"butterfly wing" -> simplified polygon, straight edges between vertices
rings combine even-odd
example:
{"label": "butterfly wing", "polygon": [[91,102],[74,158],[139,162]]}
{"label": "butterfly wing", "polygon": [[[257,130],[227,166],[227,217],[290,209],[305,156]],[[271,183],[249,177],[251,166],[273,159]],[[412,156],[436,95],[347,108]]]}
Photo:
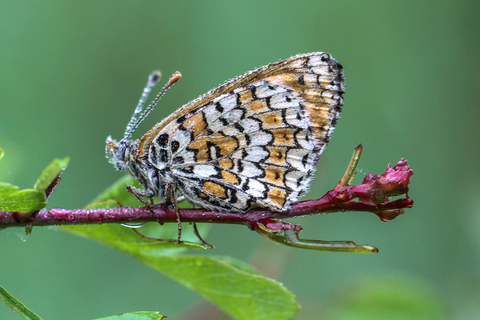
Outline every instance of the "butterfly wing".
{"label": "butterfly wing", "polygon": [[211,91],[181,108],[154,128],[155,135],[150,133],[151,145],[149,153],[152,163],[167,163],[178,187],[190,202],[208,209],[244,212],[255,206],[266,207],[275,211],[286,211],[306,190],[320,156],[329,138],[341,110],[344,78],[341,65],[327,53],[310,53],[300,55],[254,70]]}

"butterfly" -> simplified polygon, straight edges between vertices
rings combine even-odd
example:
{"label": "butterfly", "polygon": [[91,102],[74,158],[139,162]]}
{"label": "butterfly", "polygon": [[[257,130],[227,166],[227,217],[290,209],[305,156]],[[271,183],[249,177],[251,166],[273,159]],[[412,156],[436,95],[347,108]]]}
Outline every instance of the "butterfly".
{"label": "butterfly", "polygon": [[165,93],[182,76],[177,71],[152,103],[144,109],[145,102],[151,89],[160,79],[160,72],[153,72],[123,137],[118,143],[108,136],[106,149],[109,160],[117,169],[129,171],[142,186],[144,190],[130,187],[129,191],[138,199],[158,197],[169,203],[181,194],[192,204],[209,210],[245,213],[251,208],[262,207],[278,212],[284,212],[306,192],[320,157],[329,140],[340,113],[343,102],[344,84],[343,67],[328,53],[314,52],[299,55],[258,68],[228,82],[191,101],[158,123],[139,140],[130,141],[132,133],[154,107]]}

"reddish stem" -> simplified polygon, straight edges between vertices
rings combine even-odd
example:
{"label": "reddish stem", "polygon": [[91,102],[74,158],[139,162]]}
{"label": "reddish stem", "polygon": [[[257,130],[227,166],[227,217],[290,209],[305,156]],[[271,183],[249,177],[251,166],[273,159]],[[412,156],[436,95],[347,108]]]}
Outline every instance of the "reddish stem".
{"label": "reddish stem", "polygon": [[[366,211],[374,213],[384,221],[390,220],[403,213],[403,209],[411,207],[414,203],[408,196],[408,189],[409,179],[413,173],[406,161],[402,159],[392,168],[388,167],[383,175],[367,174],[362,184],[354,186],[345,185],[341,182],[332,190],[328,192],[320,199],[303,201],[293,204],[289,211],[285,213],[278,213],[263,209],[253,209],[244,214],[225,212],[214,212],[203,209],[178,209],[182,222],[244,224],[253,229],[258,221],[273,219],[282,219],[313,214],[346,211]],[[154,221],[163,222],[177,222],[177,217],[173,208],[162,204],[151,206],[156,216],[152,215],[149,208],[132,208],[128,207],[100,209],[82,209],[72,210],[60,209],[40,210],[30,221],[22,221],[22,213],[14,212],[0,211],[0,228],[22,226],[27,222],[33,226],[58,225],[98,224],[107,223],[137,223]],[[389,197],[400,197],[404,197],[390,201]]]}

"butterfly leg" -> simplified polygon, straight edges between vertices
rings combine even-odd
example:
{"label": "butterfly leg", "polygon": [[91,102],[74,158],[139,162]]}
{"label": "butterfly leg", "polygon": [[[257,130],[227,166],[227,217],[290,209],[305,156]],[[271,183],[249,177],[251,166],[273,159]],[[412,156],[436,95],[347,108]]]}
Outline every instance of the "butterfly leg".
{"label": "butterfly leg", "polygon": [[[166,188],[166,193],[165,202],[169,204],[173,204],[177,217],[178,229],[178,234],[177,243],[181,243],[180,239],[181,235],[182,228],[181,227],[181,222],[179,213],[177,203],[186,199],[184,198],[186,197],[182,196],[177,198],[175,192],[175,188],[173,183],[169,183]],[[202,244],[210,248],[213,248],[213,245],[210,244],[203,239],[200,234],[196,225],[196,223],[190,223],[193,225],[193,229],[194,233],[195,234]]]}
{"label": "butterfly leg", "polygon": [[209,248],[214,248],[214,246],[204,240],[201,236],[197,228],[197,226],[195,222],[194,222],[190,224],[194,225],[193,226],[194,233],[201,242],[206,246],[211,247]]}
{"label": "butterfly leg", "polygon": [[[152,209],[153,202],[153,198],[154,194],[150,192],[133,187],[135,186],[127,185],[126,187],[127,191],[146,207],[148,207],[149,210],[154,216],[155,214]],[[145,197],[150,199],[150,203],[147,202],[144,198]]]}
{"label": "butterfly leg", "polygon": [[[144,190],[136,188],[130,185],[126,186],[128,192],[133,196],[140,202],[149,209],[152,215],[156,216],[152,208],[153,203],[154,205],[153,198],[154,194]],[[142,234],[136,229],[132,229],[135,233],[143,238],[153,240],[167,242],[171,242],[175,241],[176,243],[180,243],[179,239],[181,234],[181,226],[179,225],[180,230],[179,231],[179,236],[177,240],[166,239],[154,238],[148,237]],[[175,205],[177,216],[179,222],[178,210],[175,203]],[[144,197],[149,199],[150,203],[145,200]],[[159,222],[160,225],[163,225],[163,222]],[[167,191],[168,193],[168,188]]]}
{"label": "butterfly leg", "polygon": [[177,204],[177,199],[175,193],[175,188],[173,183],[168,183],[166,187],[167,188],[165,193],[166,195],[166,201],[164,201],[168,204],[173,204],[175,213],[177,218],[178,230],[178,234],[176,242],[181,244],[181,237],[182,229],[180,216]]}

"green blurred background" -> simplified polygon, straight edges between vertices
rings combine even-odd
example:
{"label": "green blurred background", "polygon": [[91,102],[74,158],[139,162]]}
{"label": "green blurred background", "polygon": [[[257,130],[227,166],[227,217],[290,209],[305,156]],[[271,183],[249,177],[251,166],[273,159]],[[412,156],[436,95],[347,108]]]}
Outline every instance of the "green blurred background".
{"label": "green blurred background", "polygon": [[[349,213],[294,219],[304,227],[303,238],[353,241],[379,246],[377,255],[315,252],[278,246],[239,226],[214,225],[207,239],[217,247],[203,254],[228,255],[254,263],[294,292],[303,308],[295,319],[480,319],[480,266],[479,133],[479,2],[473,1],[25,1],[1,1],[0,8],[0,145],[7,153],[0,163],[0,179],[29,189],[45,166],[55,157],[71,157],[70,164],[48,207],[81,208],[122,175],[105,160],[104,142],[108,134],[120,140],[149,73],[160,68],[166,77],[178,69],[184,75],[136,132],[136,138],[181,105],[227,80],[263,65],[303,52],[328,51],[345,67],[346,89],[344,112],[325,154],[307,198],[319,198],[340,180],[354,147],[364,144],[358,183],[367,172],[382,173],[388,164],[405,157],[414,170],[409,196],[415,201],[414,207],[392,222],[384,223],[370,213]],[[25,236],[21,228],[0,231],[0,284],[45,319],[88,319],[131,311],[154,310],[179,320],[186,311],[192,315],[205,303],[199,296],[120,252],[51,228],[34,228],[32,236]],[[0,302],[0,319],[20,318]]]}

